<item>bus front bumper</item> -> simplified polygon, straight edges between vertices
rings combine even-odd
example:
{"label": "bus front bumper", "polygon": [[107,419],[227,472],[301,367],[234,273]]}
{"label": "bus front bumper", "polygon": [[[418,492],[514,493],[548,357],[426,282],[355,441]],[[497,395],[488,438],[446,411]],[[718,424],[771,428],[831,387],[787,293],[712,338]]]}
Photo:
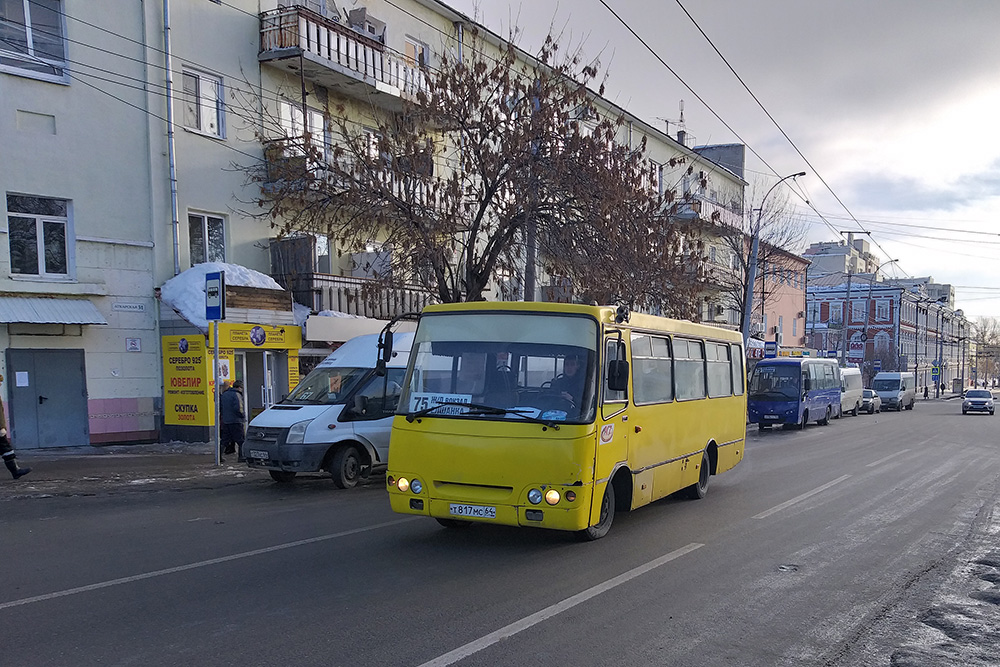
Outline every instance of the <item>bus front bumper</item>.
{"label": "bus front bumper", "polygon": [[585,494],[582,487],[576,487],[577,499],[571,503],[563,500],[554,507],[543,502],[538,505],[517,505],[475,502],[461,502],[451,499],[431,498],[426,491],[422,494],[404,493],[393,489],[389,491],[391,509],[396,513],[425,516],[442,519],[525,527],[534,527],[573,531],[581,530],[589,526],[590,506],[589,488]]}

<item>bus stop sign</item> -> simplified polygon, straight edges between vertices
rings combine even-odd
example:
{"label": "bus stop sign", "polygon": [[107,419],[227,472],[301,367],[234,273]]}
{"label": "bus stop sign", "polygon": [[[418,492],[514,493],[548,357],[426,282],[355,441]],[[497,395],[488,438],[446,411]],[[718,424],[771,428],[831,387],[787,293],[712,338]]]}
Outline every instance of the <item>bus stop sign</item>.
{"label": "bus stop sign", "polygon": [[932,372],[931,374],[933,379],[937,380],[940,376],[940,369],[939,367],[936,363],[932,368]]}
{"label": "bus stop sign", "polygon": [[777,355],[777,341],[765,341],[764,346],[764,358],[775,358]]}
{"label": "bus stop sign", "polygon": [[874,362],[874,371],[877,372],[881,371],[881,365],[882,367],[881,360],[879,359],[875,359]]}

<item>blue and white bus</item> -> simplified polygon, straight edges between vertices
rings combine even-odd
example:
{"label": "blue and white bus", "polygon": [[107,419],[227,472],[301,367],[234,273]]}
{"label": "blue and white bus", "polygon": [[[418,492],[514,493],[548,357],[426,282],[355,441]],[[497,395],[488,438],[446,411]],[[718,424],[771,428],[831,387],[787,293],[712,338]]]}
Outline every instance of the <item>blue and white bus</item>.
{"label": "blue and white bus", "polygon": [[841,417],[841,387],[840,370],[836,360],[812,358],[783,358],[761,359],[756,365],[750,379],[748,397],[748,418],[751,423],[757,423],[762,430],[776,424],[796,425],[801,430],[808,421],[815,421],[821,425],[827,424],[832,417]]}

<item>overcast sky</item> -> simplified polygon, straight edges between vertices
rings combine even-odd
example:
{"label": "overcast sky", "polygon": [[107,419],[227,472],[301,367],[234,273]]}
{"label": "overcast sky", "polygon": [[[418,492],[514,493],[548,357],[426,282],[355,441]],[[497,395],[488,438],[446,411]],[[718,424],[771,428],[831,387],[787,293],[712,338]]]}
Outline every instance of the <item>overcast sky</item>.
{"label": "overcast sky", "polygon": [[[597,57],[609,75],[606,96],[648,122],[664,128],[662,119],[679,120],[679,101],[683,99],[686,128],[699,144],[740,142],[748,145],[748,181],[759,171],[765,179],[807,170],[800,192],[829,224],[799,198],[790,199],[809,223],[809,241],[835,240],[837,230],[871,231],[872,249],[882,260],[899,259],[883,269],[889,276],[928,276],[957,288],[957,305],[969,317],[1000,316],[1000,18],[1000,0],[833,0],[604,0],[677,73],[676,77],[598,0],[444,0],[505,37],[513,24],[524,30],[518,46],[533,53],[552,25],[566,46],[581,47],[588,57]],[[772,122],[712,47],[713,43],[777,123]]]}

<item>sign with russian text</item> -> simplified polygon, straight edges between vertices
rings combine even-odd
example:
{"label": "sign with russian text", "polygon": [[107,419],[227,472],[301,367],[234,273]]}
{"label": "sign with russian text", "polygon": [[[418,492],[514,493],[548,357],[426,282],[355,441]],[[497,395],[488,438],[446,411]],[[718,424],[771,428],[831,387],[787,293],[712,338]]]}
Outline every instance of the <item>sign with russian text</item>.
{"label": "sign with russian text", "polygon": [[212,365],[212,354],[201,335],[188,336],[162,336],[164,391],[164,423],[172,425],[211,426],[215,424],[214,393],[214,382],[211,371]]}

